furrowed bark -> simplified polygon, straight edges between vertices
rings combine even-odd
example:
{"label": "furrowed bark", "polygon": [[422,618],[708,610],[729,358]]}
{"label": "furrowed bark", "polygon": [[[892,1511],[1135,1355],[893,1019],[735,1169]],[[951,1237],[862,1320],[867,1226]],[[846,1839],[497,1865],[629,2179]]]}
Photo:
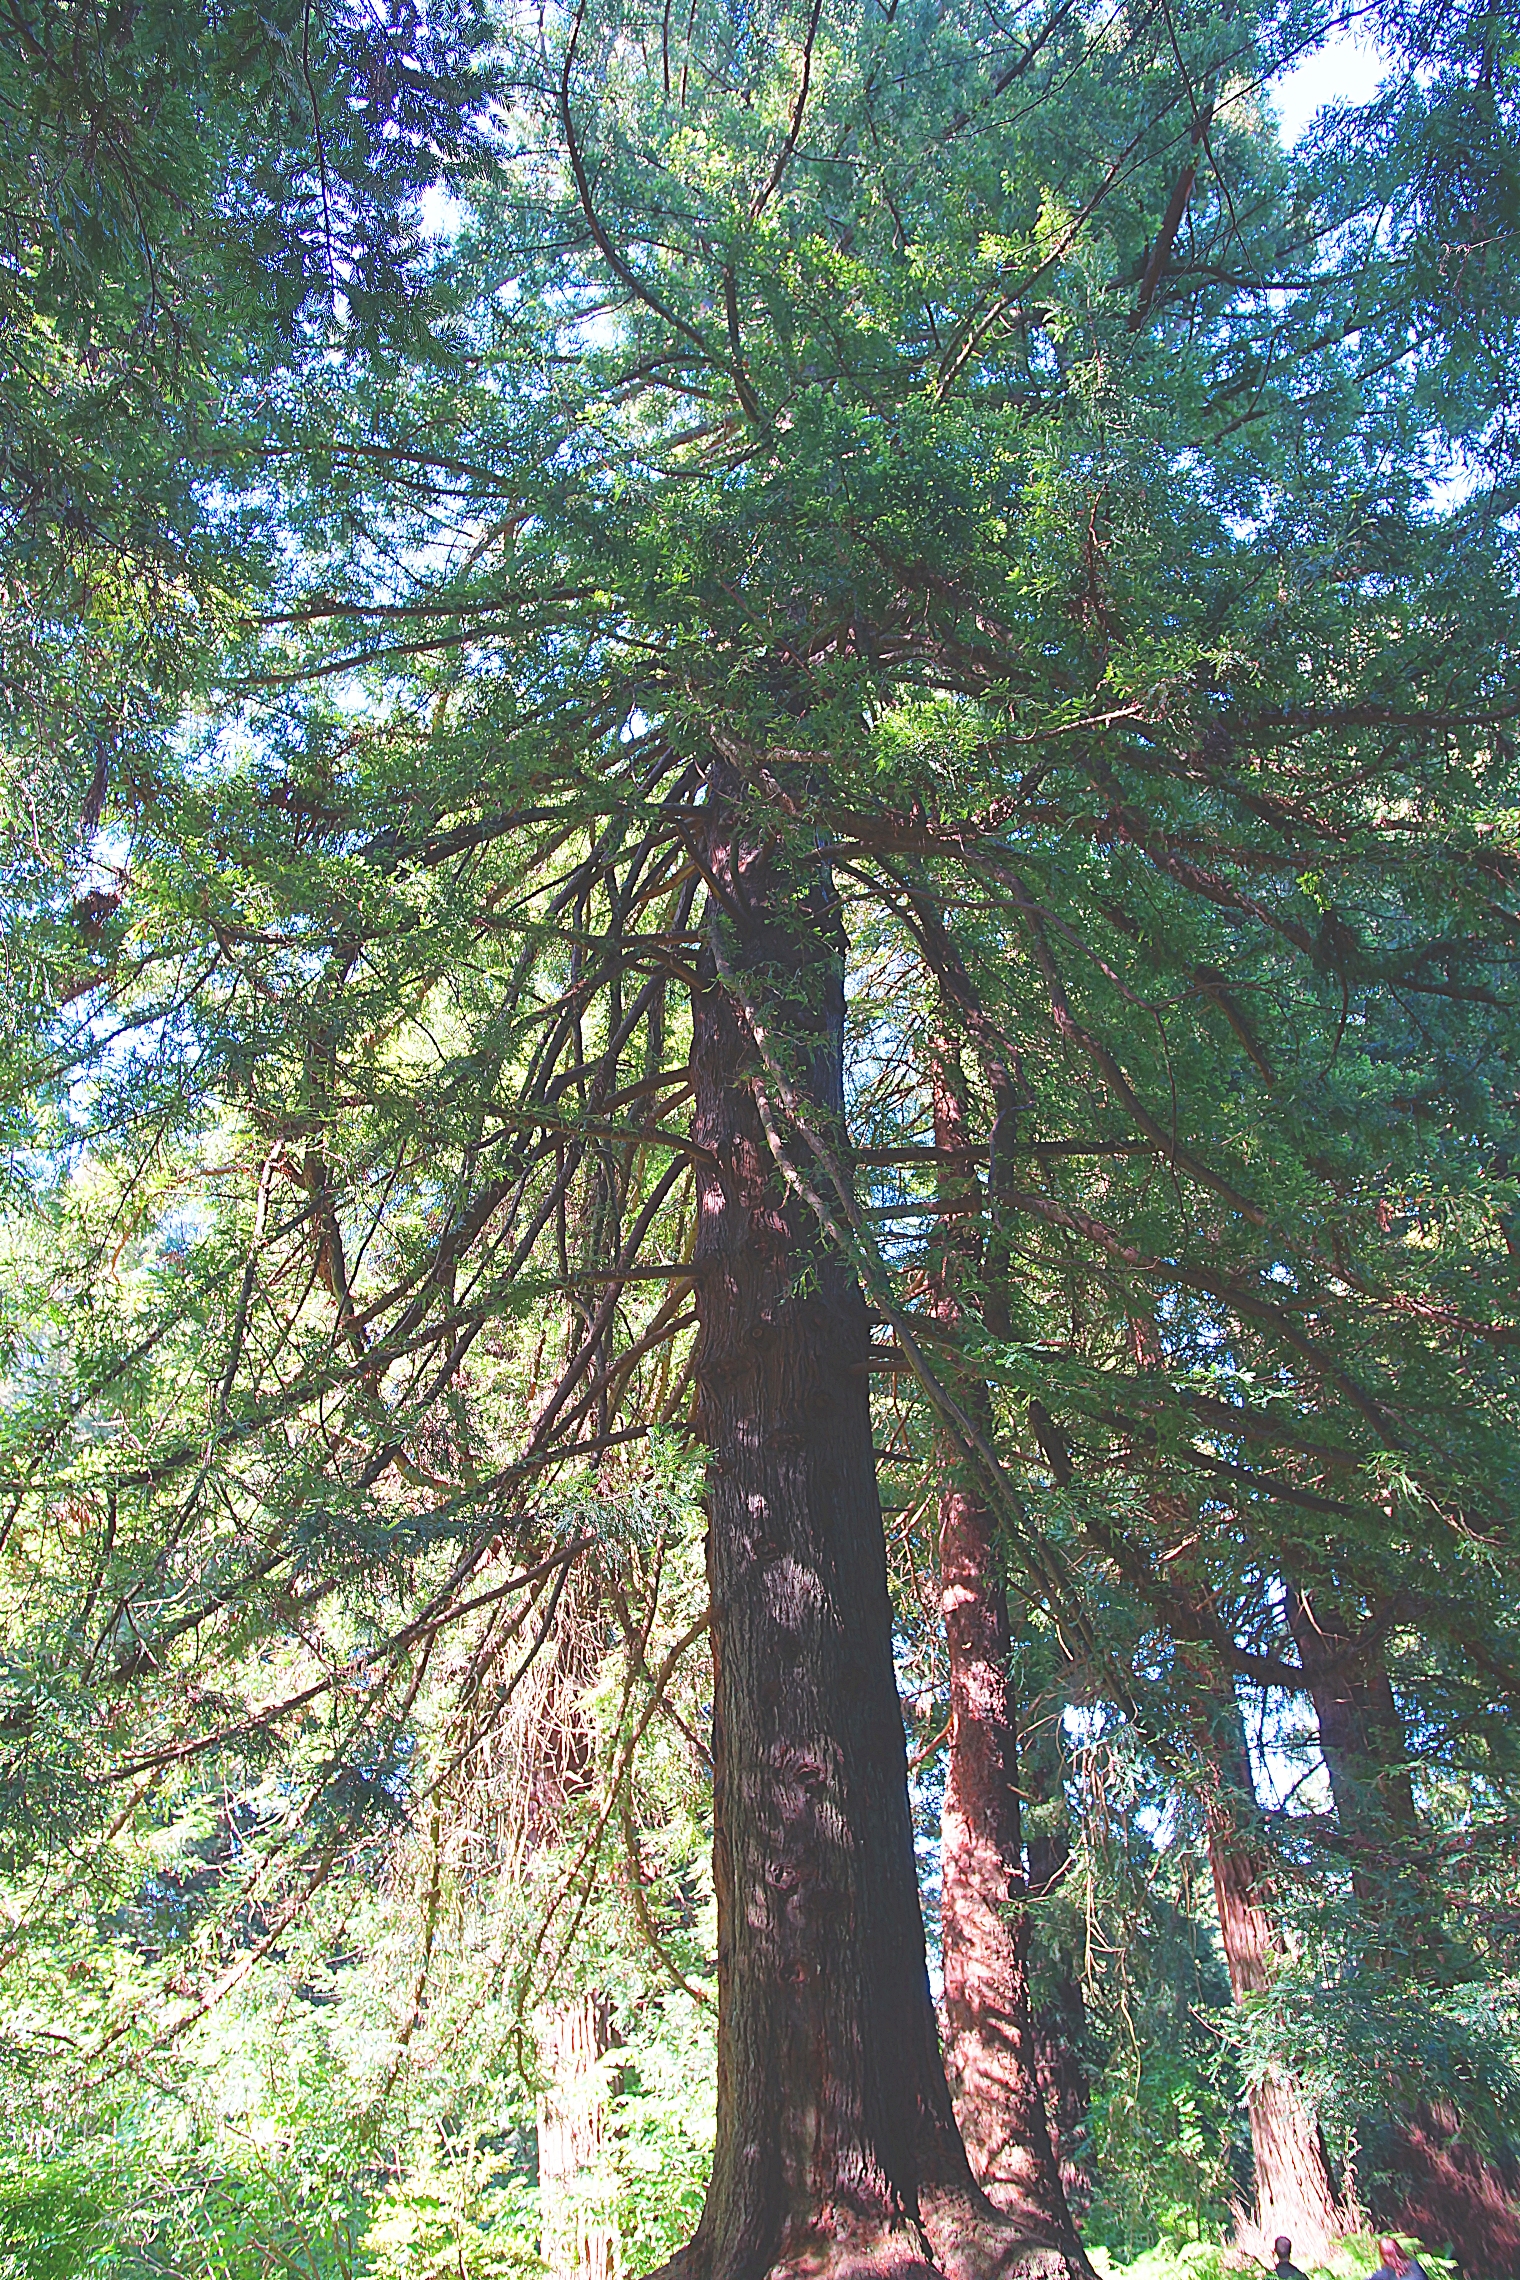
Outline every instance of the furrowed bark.
{"label": "furrowed bark", "polygon": [[700,1143],[696,1269],[699,1415],[710,1453],[709,1571],[713,1603],[715,1863],[719,1918],[719,2105],[713,2174],[697,2235],[667,2270],[682,2280],[758,2280],[767,2273],[946,2275],[948,2280],[1065,2274],[1057,2247],[997,2212],[974,2183],[955,2122],[937,2043],[919,1908],[869,1407],[867,1310],[851,1265],[826,1244],[808,1208],[778,1174],[756,1101],[762,1060],[743,1002],[763,1005],[769,1050],[786,1056],[789,1081],[834,1138],[842,1138],[843,941],[829,883],[816,861],[794,867],[783,844],[739,819],[737,776],[720,762],[710,770],[706,857],[730,990],[708,950],[693,1000],[694,1138]]}
{"label": "furrowed bark", "polygon": [[[1268,1907],[1270,1873],[1239,1704],[1217,1682],[1206,1691],[1195,1725],[1204,1767],[1206,1832],[1222,1940],[1234,2000],[1239,2005],[1267,1990],[1282,1951]],[[1247,2099],[1256,2181],[1256,2246],[1265,2257],[1277,2235],[1290,2236],[1296,2261],[1320,2264],[1344,2229],[1319,2125],[1291,2076],[1274,2067],[1249,2089]]]}
{"label": "furrowed bark", "polygon": [[[963,1451],[946,1442],[940,1448],[940,1580],[949,1664],[951,1707],[948,1776],[941,1823],[941,1923],[947,2070],[971,2166],[993,2202],[1022,2221],[1036,2223],[1062,2243],[1072,2273],[1088,2272],[1061,2184],[1037,2073],[1028,1984],[1029,1925],[1019,1798],[1015,1709],[1010,1694],[1011,1629],[991,1514],[963,1475]],[[942,1037],[931,1048],[936,1147],[941,1157],[938,1233],[931,1291],[932,1310],[947,1330],[959,1331],[980,1264],[979,1197],[975,1181],[953,1167],[968,1164],[963,1088],[954,1043]],[[960,1394],[990,1431],[990,1407],[984,1385],[961,1385]]]}

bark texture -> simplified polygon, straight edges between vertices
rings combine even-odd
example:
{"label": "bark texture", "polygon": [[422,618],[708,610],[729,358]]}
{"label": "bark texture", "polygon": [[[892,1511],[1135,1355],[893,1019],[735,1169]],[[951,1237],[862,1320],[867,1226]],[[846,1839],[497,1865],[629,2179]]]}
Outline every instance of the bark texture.
{"label": "bark texture", "polygon": [[[1059,1915],[1041,1922],[1037,1914],[1031,1980],[1032,2024],[1036,2069],[1067,2206],[1076,2215],[1087,2208],[1095,2188],[1089,2153],[1089,2083],[1086,2065],[1087,2029],[1080,1960]],[[1071,1860],[1059,1705],[1041,1701],[1024,1717],[1020,1733],[1021,1794],[1026,1801],[1025,1846],[1030,1898],[1037,1902],[1053,1897],[1067,1876]]]}
{"label": "bark texture", "polygon": [[1351,1854],[1353,1890],[1366,1907],[1384,1909],[1392,1902],[1408,1871],[1418,1825],[1401,1721],[1381,1653],[1355,1650],[1355,1628],[1327,1596],[1289,1589],[1288,1622],[1310,1684],[1318,1731],[1341,1838]]}
{"label": "bark texture", "polygon": [[605,2062],[613,2044],[610,2006],[604,1994],[589,1991],[551,2013],[541,2031],[541,2060],[549,2083],[536,2102],[542,2258],[554,2280],[616,2280],[620,2269],[619,2237],[614,2215],[597,2186],[606,2128],[608,2095]]}
{"label": "bark texture", "polygon": [[[1266,1991],[1282,1951],[1267,1906],[1270,1864],[1258,1827],[1258,1812],[1239,1704],[1221,1688],[1198,1721],[1206,1768],[1206,1831],[1223,1947],[1235,2002]],[[1274,2067],[1247,2094],[1257,2192],[1255,2244],[1264,2255],[1278,2234],[1293,2239],[1295,2260],[1321,2264],[1343,2227],[1319,2124],[1291,2078]]]}
{"label": "bark texture", "polygon": [[940,1497],[940,1573],[951,1673],[950,1755],[942,1822],[941,1933],[947,2037],[946,2065],[968,2154],[981,2184],[1000,2207],[1060,2241],[1072,2272],[1088,2271],[1062,2188],[1037,2071],[1029,1998],[1027,1888],[1022,1868],[1013,1722],[1006,1689],[1010,1640],[1005,1596],[996,1576],[993,1534],[985,1508],[975,1496],[951,1485]]}
{"label": "bark texture", "polygon": [[[992,1518],[976,1492],[956,1477],[960,1452],[949,1442],[939,1452],[945,1478],[939,1500],[941,1593],[948,1654],[951,1709],[947,1782],[942,1814],[941,1921],[947,2071],[968,2156],[980,2182],[997,2205],[1061,2241],[1073,2272],[1087,2272],[1061,2184],[1037,2073],[1028,1984],[1029,1925],[1019,1798],[1015,1709],[1010,1693],[1011,1634]],[[979,1197],[969,1176],[945,1169],[940,1178],[939,1236],[931,1299],[937,1318],[952,1333],[962,1328],[964,1295],[980,1268]],[[933,1048],[935,1139],[943,1162],[968,1148],[962,1086],[954,1046],[942,1037]],[[962,1385],[961,1400],[990,1426],[990,1407],[983,1384]]]}
{"label": "bark texture", "polygon": [[697,1392],[710,1461],[709,1568],[713,1605],[715,1860],[719,1921],[718,2126],[711,2183],[697,2235],[669,2269],[686,2280],[757,2280],[764,2274],[1060,2275],[1060,2251],[998,2213],[974,2183],[954,2118],[937,2042],[918,1898],[869,1407],[866,1305],[849,1262],[819,1234],[814,1212],[779,1176],[760,1113],[789,1106],[833,1147],[842,1143],[843,944],[829,884],[810,847],[795,862],[778,840],[734,824],[736,780],[720,765],[709,776],[711,928],[693,1001],[694,1138],[698,1145]]}

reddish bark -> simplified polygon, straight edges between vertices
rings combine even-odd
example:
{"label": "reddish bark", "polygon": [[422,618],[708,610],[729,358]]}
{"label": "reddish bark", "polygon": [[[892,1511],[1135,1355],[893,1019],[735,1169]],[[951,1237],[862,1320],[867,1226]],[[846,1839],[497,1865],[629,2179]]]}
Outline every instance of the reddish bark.
{"label": "reddish bark", "polygon": [[[1218,1690],[1196,1726],[1204,1754],[1206,1831],[1224,1952],[1236,2003],[1266,1991],[1282,1951],[1267,1905],[1271,1863],[1257,1826],[1258,1812],[1242,1719],[1234,1695]],[[1273,2068],[1248,2091],[1248,2105],[1257,2192],[1256,2225],[1263,2248],[1284,2233],[1294,2241],[1296,2259],[1320,2264],[1343,2228],[1320,2128],[1292,2078]]]}
{"label": "reddish bark", "polygon": [[1373,2197],[1376,2220],[1429,2241],[1454,2246],[1464,2271],[1491,2280],[1520,2280],[1520,2168],[1484,2158],[1461,2138],[1459,2117],[1447,2101],[1424,2101],[1397,2131],[1397,2190],[1389,2196],[1380,2185]]}
{"label": "reddish bark", "polygon": [[[1015,1714],[1009,1691],[1010,1633],[1006,1591],[999,1573],[993,1520],[979,1497],[954,1475],[959,1452],[950,1444],[939,1452],[947,1479],[939,1497],[941,1590],[949,1663],[951,1710],[947,1785],[942,1814],[941,1921],[947,2070],[967,2151],[976,2174],[996,2204],[1063,2242],[1073,2272],[1088,2271],[1062,2189],[1037,2074],[1027,1974],[1029,1932],[1018,1785]],[[964,1317],[963,1296],[980,1266],[975,1183],[946,1171],[940,1183],[940,1239],[932,1287],[932,1308],[945,1328],[959,1330]],[[954,1046],[940,1039],[933,1048],[935,1139],[943,1160],[965,1162],[966,1124]],[[991,1420],[984,1386],[969,1384],[960,1394],[985,1423]]]}
{"label": "reddish bark", "polygon": [[995,1550],[987,1513],[976,1497],[951,1485],[940,1495],[941,1584],[951,1671],[951,1727],[948,1780],[942,1816],[941,1916],[947,2068],[968,2153],[981,2183],[999,2206],[1062,2241],[1071,2271],[1087,2272],[1063,2191],[1039,2083],[1029,2001],[1027,1888],[1022,1870],[1013,1722],[1007,1695],[1009,1635],[1005,1594],[995,1579]]}
{"label": "reddish bark", "polygon": [[[697,1390],[710,1463],[709,1571],[713,1603],[715,1860],[719,1921],[719,2105],[713,2172],[698,2233],[668,2270],[682,2280],[759,2280],[765,2273],[943,2275],[949,2280],[1064,2274],[1059,2249],[993,2208],[971,2176],[946,2084],[927,1979],[869,1409],[867,1311],[853,1271],[777,1173],[760,1113],[760,1095],[779,1093],[766,1054],[782,1059],[794,1101],[835,1144],[842,1140],[842,938],[819,864],[794,872],[782,845],[734,823],[735,778],[717,766],[710,775],[708,860],[722,940],[705,954],[693,1003],[694,1136],[699,1146]],[[763,1008],[763,1050],[742,1000]]]}
{"label": "reddish bark", "polygon": [[[1341,1841],[1350,1856],[1352,1889],[1390,1968],[1400,1972],[1438,1971],[1441,1957],[1439,1914],[1422,1887],[1419,1825],[1401,1717],[1380,1648],[1356,1646],[1356,1627],[1329,1593],[1289,1589],[1288,1622],[1307,1673]],[[1460,2117],[1446,2100],[1426,2097],[1387,2117],[1383,2176],[1371,2194],[1376,2220],[1450,2245],[1465,2268],[1497,2280],[1520,2280],[1520,2175],[1462,2141]]]}

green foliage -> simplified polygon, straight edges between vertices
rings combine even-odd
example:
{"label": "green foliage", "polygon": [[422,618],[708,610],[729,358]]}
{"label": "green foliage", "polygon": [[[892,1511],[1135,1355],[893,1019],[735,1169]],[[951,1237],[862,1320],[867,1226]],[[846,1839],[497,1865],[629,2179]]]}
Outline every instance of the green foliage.
{"label": "green foliage", "polygon": [[542,2271],[534,2190],[519,2175],[494,2175],[492,2163],[457,2155],[441,2158],[431,2149],[386,2191],[373,2208],[362,2237],[366,2271],[381,2280],[444,2280],[444,2276],[464,2276],[464,2280],[531,2280]]}
{"label": "green foliage", "polygon": [[1510,2148],[1519,2103],[1520,2017],[1516,1979],[1463,1978],[1444,1985],[1355,1954],[1355,1941],[1327,1936],[1302,1944],[1267,1992],[1244,2011],[1243,2059],[1248,2075],[1270,2063],[1286,2064],[1306,2087],[1330,2132],[1343,2144],[1360,2146],[1359,2171],[1367,2190],[1389,2159],[1388,2126],[1421,2106],[1444,2106],[1461,2117],[1465,2142],[1502,2159]]}
{"label": "green foliage", "polygon": [[682,2247],[695,2230],[705,2194],[714,2134],[717,2092],[715,2023],[709,2007],[700,2011],[679,1991],[668,1995],[634,2030],[631,2059],[612,2109],[613,2149],[619,2187],[618,2228],[628,2268],[637,2272],[655,2269]]}
{"label": "green foliage", "polygon": [[0,2271],[7,2280],[84,2280],[98,2272],[135,2280],[199,2269],[225,2280],[267,2280],[275,2273],[297,2280],[351,2280],[356,2269],[354,2227],[361,2206],[357,2193],[325,2190],[308,2177],[293,2181],[256,2159],[165,2158],[163,2150],[140,2142],[126,2146],[90,2145],[81,2156],[17,2164],[0,2191]]}
{"label": "green foliage", "polygon": [[1205,2054],[1174,2051],[1159,2037],[1147,2036],[1143,2048],[1114,2058],[1093,2093],[1092,2151],[1101,2184],[1087,2223],[1092,2237],[1123,2257],[1156,2239],[1174,2252],[1188,2245],[1216,2242],[1230,2230],[1231,2202],[1239,2187],[1231,2157],[1235,2118],[1224,2068]]}
{"label": "green foliage", "polygon": [[1234,2252],[1214,2241],[1165,2238],[1127,2263],[1118,2262],[1101,2246],[1090,2252],[1099,2280],[1227,2280],[1242,2269],[1241,2261]]}
{"label": "green foliage", "polygon": [[1095,2094],[1091,2141],[1098,2173],[1105,2181],[1089,2215],[1089,2231],[1123,2255],[1132,2255],[1139,2244],[1158,2239],[1172,2248],[1220,2239],[1231,2230],[1231,2201],[1238,2185],[1230,2165],[1232,2108],[1209,2067],[1171,2049],[1157,2037],[1127,2066],[1111,2066]]}

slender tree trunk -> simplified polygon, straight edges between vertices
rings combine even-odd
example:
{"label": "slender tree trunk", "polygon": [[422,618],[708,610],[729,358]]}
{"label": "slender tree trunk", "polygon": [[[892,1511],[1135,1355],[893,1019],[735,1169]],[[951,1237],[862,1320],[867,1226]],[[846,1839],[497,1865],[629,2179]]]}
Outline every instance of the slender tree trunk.
{"label": "slender tree trunk", "polygon": [[[1054,2127],[1063,2186],[1070,2200],[1085,2201],[1094,2192],[1095,2180],[1073,2151],[1085,2137],[1090,2094],[1083,2059],[1086,2033],[1085,2008],[1075,1957],[1059,1947],[1055,1955],[1054,1988],[1035,2018],[1041,2086]],[[1058,1728],[1046,1720],[1033,1724],[1025,1746],[1025,1791],[1047,1825],[1031,1838],[1028,1850],[1031,1893],[1039,1897],[1051,1893],[1066,1872],[1070,1854],[1062,1753]],[[1067,1441],[1041,1401],[1031,1400],[1028,1417],[1037,1443],[1058,1487],[1069,1484],[1075,1474]]]}
{"label": "slender tree trunk", "polygon": [[[1205,1810],[1207,1837],[1223,1946],[1236,2004],[1267,1990],[1282,1950],[1266,1905],[1270,1867],[1258,1826],[1259,1814],[1240,1709],[1232,1693],[1216,1686],[1196,1724],[1205,1764]],[[1343,2228],[1320,2126],[1290,2076],[1273,2067],[1247,2093],[1257,2192],[1256,2227],[1263,2252],[1279,2234],[1293,2239],[1295,2261],[1321,2263]]]}
{"label": "slender tree trunk", "polygon": [[716,764],[709,778],[707,862],[715,891],[693,1007],[694,1137],[698,1147],[697,1388],[710,1465],[709,1571],[713,1604],[715,1867],[719,1921],[718,2126],[711,2183],[698,2232],[672,2268],[684,2280],[758,2280],[767,2273],[946,2275],[948,2280],[1063,2274],[1060,2250],[994,2209],[972,2179],[946,2085],[927,1978],[869,1408],[867,1311],[850,1263],[819,1234],[815,1213],[778,1175],[760,1109],[782,1122],[784,1097],[834,1147],[842,1145],[843,936],[817,857],[794,868],[780,841],[735,823],[736,777]]}
{"label": "slender tree trunk", "polygon": [[[1015,1713],[1009,1690],[1010,1625],[991,1516],[974,1490],[956,1478],[960,1453],[952,1443],[940,1449],[940,1579],[949,1663],[951,1708],[948,1778],[942,1814],[941,1919],[947,2070],[971,2166],[992,2200],[1015,2217],[1038,2224],[1064,2243],[1073,2271],[1087,2271],[1059,2177],[1036,2070],[1027,1973],[1029,1930],[1019,1801]],[[979,1199],[974,1178],[943,1160],[967,1145],[963,1088],[954,1045],[942,1037],[932,1047],[935,1138],[942,1160],[932,1306],[942,1325],[955,1332],[964,1322],[963,1292],[974,1283],[980,1262]],[[990,1424],[985,1386],[964,1384],[961,1397]]]}
{"label": "slender tree trunk", "polygon": [[604,2062],[613,2045],[610,2006],[605,1996],[591,1991],[552,2012],[541,2034],[541,2061],[549,2083],[536,2102],[542,2257],[554,2280],[616,2280],[620,2267],[619,2238],[614,2216],[597,2198],[596,2174],[602,2158],[607,2122],[607,2089]]}
{"label": "slender tree trunk", "polygon": [[[1077,2214],[1087,2207],[1095,2186],[1086,2151],[1090,2097],[1086,2065],[1087,2025],[1079,1962],[1057,1917],[1054,1928],[1035,1913],[1031,1981],[1032,2025],[1036,2070],[1067,2205]],[[1031,1900],[1048,1900],[1056,1894],[1068,1874],[1071,1857],[1058,1707],[1045,1717],[1024,1719],[1020,1734],[1021,1791],[1029,1806],[1025,1816],[1025,1846]]]}

